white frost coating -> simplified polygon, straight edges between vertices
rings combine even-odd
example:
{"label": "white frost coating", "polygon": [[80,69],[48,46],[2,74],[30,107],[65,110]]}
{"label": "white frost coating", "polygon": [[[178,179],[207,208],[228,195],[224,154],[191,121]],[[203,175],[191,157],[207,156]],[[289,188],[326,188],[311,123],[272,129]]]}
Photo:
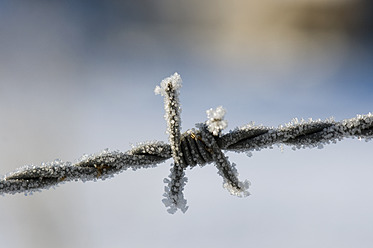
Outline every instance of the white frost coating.
{"label": "white frost coating", "polygon": [[[229,178],[223,175],[221,168],[217,173],[223,177],[223,188],[227,189],[230,194],[234,196],[241,197],[246,197],[250,195],[250,193],[248,190],[251,184],[248,180],[243,181],[243,182],[238,180],[239,174],[236,168],[236,164],[234,163],[233,162],[231,166],[227,158],[225,166],[227,170],[229,168],[230,173],[229,174]],[[217,162],[217,164],[216,164],[218,168],[222,166],[221,163]],[[235,185],[232,184],[234,183]]]}
{"label": "white frost coating", "polygon": [[345,138],[350,138],[359,137],[366,140],[372,139],[373,133],[372,127],[373,125],[373,115],[370,113],[366,115],[357,115],[357,117],[337,122],[332,117],[323,121],[319,119],[315,120],[310,119],[306,120],[303,119],[299,120],[295,118],[289,123],[279,126],[278,128],[248,125],[234,130],[223,137],[223,147],[229,147],[229,150],[240,152],[245,152],[258,151],[265,148],[271,148],[274,144],[283,145],[291,145],[293,150],[308,148],[317,148],[322,149],[325,145],[339,141]]}
{"label": "white frost coating", "polygon": [[225,111],[221,106],[207,111],[208,121],[204,124],[197,124],[198,130],[190,130],[181,135],[180,133],[181,125],[179,95],[182,80],[179,74],[175,74],[163,80],[155,89],[155,93],[164,96],[166,114],[167,130],[169,135],[170,145],[156,141],[141,143],[126,152],[113,151],[105,150],[99,153],[91,155],[85,155],[74,164],[59,160],[49,163],[44,163],[39,166],[26,166],[0,178],[0,195],[19,193],[32,194],[32,192],[57,186],[61,183],[72,181],[104,180],[124,170],[154,167],[172,156],[175,162],[172,166],[170,177],[164,180],[166,184],[163,202],[168,208],[168,213],[174,213],[179,209],[184,213],[188,208],[182,192],[186,183],[185,168],[215,162],[219,175],[223,177],[223,186],[233,195],[241,197],[248,196],[249,181],[239,182],[238,173],[234,163],[230,163],[223,150],[247,152],[248,156],[252,156],[251,152],[266,148],[272,149],[276,143],[280,146],[291,145],[293,150],[309,147],[317,147],[321,149],[325,144],[334,143],[345,138],[363,138],[367,141],[373,139],[373,114],[357,115],[357,117],[339,122],[329,119],[324,121],[311,119],[307,121],[295,118],[289,123],[277,128],[256,126],[253,122],[241,128],[237,128],[224,135],[219,134],[228,125],[224,119]]}
{"label": "white frost coating", "polygon": [[161,94],[164,98],[165,119],[167,123],[167,128],[166,132],[169,136],[169,140],[171,148],[173,158],[176,164],[182,164],[182,154],[180,146],[181,119],[180,117],[181,109],[179,101],[179,90],[182,86],[181,84],[182,80],[181,80],[180,74],[176,73],[169,77],[164,79],[155,89],[155,94]]}
{"label": "white frost coating", "polygon": [[241,197],[251,195],[247,190],[250,184],[247,180],[243,182],[239,181],[238,177],[238,173],[233,162],[231,165],[228,159],[220,149],[215,140],[213,136],[204,128],[208,128],[204,124],[200,124],[196,126],[199,127],[202,135],[202,139],[207,147],[209,148],[212,157],[218,170],[218,174],[223,177],[223,187],[225,188],[233,195]]}
{"label": "white frost coating", "polygon": [[184,171],[186,167],[183,158],[183,153],[181,147],[181,120],[180,116],[181,110],[179,99],[179,90],[181,87],[181,76],[176,72],[175,74],[163,80],[155,89],[155,93],[164,96],[165,119],[167,123],[167,129],[166,133],[168,134],[173,159],[175,163],[171,169],[170,179],[167,186],[165,188],[165,192],[163,202],[168,208],[168,213],[175,213],[179,209],[183,212],[187,211],[186,201],[183,195],[183,188],[187,181]]}
{"label": "white frost coating", "polygon": [[[71,166],[71,162],[64,162],[58,159],[50,163],[42,163],[41,166],[29,165],[24,166],[11,173],[9,173],[1,178],[0,183],[0,194],[6,193],[11,194],[19,193],[23,193],[26,195],[30,195],[34,192],[39,192],[43,189],[47,189],[55,186],[53,179],[44,181],[39,180],[35,180],[36,179],[45,177],[48,178],[53,178],[57,181],[63,182],[61,180],[65,173],[65,168]],[[10,177],[18,177],[23,178],[34,178],[34,180],[13,180],[9,180]]]}
{"label": "white frost coating", "polygon": [[214,136],[218,136],[222,130],[226,128],[228,125],[228,123],[224,118],[226,111],[222,106],[220,106],[215,109],[212,109],[212,108],[206,111],[208,119],[206,122],[208,129]]}
{"label": "white frost coating", "polygon": [[224,182],[223,185],[223,187],[228,190],[231,195],[239,197],[246,197],[250,195],[250,191],[249,193],[248,190],[251,184],[248,180],[243,181],[245,182],[239,182],[238,184],[239,188],[232,186],[233,185],[228,182]]}
{"label": "white frost coating", "polygon": [[169,77],[166,78],[161,81],[160,86],[156,86],[155,90],[154,91],[156,95],[160,94],[163,96],[167,95],[166,94],[167,87],[170,83],[171,84],[173,89],[175,90],[179,90],[182,86],[182,80],[180,75],[176,72],[174,74]]}
{"label": "white frost coating", "polygon": [[[64,162],[58,159],[50,163],[43,163],[39,166],[30,165],[20,168],[13,172],[6,175],[0,179],[0,194],[6,193],[10,194],[21,193],[29,194],[33,192],[41,191],[41,189],[48,189],[51,187],[55,187],[62,183],[69,181],[95,181],[99,179],[104,180],[113,177],[113,175],[128,169],[136,170],[142,168],[148,168],[152,167],[168,158],[169,156],[162,157],[160,156],[148,156],[140,154],[123,153],[116,151],[110,152],[107,148],[101,152],[91,155],[83,155],[76,163]],[[157,147],[163,151],[168,149],[161,144],[156,143],[147,145],[145,149],[154,150],[154,153],[159,152],[154,149]],[[165,155],[170,154],[167,151]]]}
{"label": "white frost coating", "polygon": [[163,182],[167,184],[165,187],[165,193],[162,195],[165,197],[162,201],[164,205],[168,208],[167,210],[170,214],[174,214],[179,208],[184,214],[188,210],[187,201],[184,197],[183,193],[184,187],[188,180],[185,176],[185,171],[177,167],[177,165],[173,165],[171,169],[171,173],[168,178],[164,178]]}

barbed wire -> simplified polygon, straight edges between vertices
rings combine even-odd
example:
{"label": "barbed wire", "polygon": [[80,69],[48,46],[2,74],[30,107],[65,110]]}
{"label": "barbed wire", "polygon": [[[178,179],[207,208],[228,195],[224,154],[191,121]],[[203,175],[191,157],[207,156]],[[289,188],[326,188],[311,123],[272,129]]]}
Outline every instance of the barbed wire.
{"label": "barbed wire", "polygon": [[95,181],[99,179],[104,180],[128,169],[135,170],[145,168],[154,167],[170,158],[174,160],[169,177],[163,180],[166,184],[163,202],[168,208],[168,212],[174,213],[179,209],[184,213],[188,208],[183,193],[183,189],[187,181],[185,174],[185,168],[214,163],[223,179],[223,185],[232,194],[240,197],[249,195],[248,188],[250,184],[247,180],[242,183],[238,178],[238,174],[234,163],[230,163],[223,151],[247,152],[250,156],[252,151],[271,147],[276,144],[290,145],[294,149],[318,147],[322,148],[324,144],[335,143],[343,139],[356,137],[370,141],[373,137],[373,115],[370,113],[366,115],[358,115],[354,118],[337,122],[332,119],[322,120],[303,120],[294,119],[289,123],[276,128],[272,127],[257,126],[252,123],[223,134],[220,132],[228,125],[224,118],[225,110],[221,107],[207,111],[208,119],[205,123],[196,124],[196,129],[191,129],[181,134],[180,104],[178,98],[181,85],[181,78],[179,74],[175,74],[163,80],[155,90],[156,94],[161,94],[164,98],[169,144],[157,141],[142,143],[126,152],[113,151],[105,150],[96,154],[83,156],[75,163],[58,160],[38,166],[31,165],[22,167],[0,178],[0,194],[30,193],[55,186],[68,181]]}

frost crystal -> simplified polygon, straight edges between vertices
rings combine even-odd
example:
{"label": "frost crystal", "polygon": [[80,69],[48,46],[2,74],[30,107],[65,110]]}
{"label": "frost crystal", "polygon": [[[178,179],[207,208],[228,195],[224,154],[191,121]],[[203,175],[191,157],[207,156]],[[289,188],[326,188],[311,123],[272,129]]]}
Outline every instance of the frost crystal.
{"label": "frost crystal", "polygon": [[216,136],[218,136],[222,130],[226,128],[228,125],[227,121],[223,119],[226,112],[224,108],[221,106],[220,106],[215,109],[216,110],[212,109],[212,108],[206,111],[208,119],[206,123],[207,127],[208,125],[208,130]]}
{"label": "frost crystal", "polygon": [[207,129],[207,126],[203,124],[199,124],[198,126],[201,132],[202,138],[207,147],[211,154],[212,158],[215,163],[218,170],[218,174],[223,177],[223,185],[232,195],[241,196],[247,196],[251,194],[247,190],[250,184],[248,181],[240,182],[238,178],[238,173],[235,168],[235,164],[231,165],[228,159],[221,150],[217,143],[215,139]]}
{"label": "frost crystal", "polygon": [[180,115],[181,109],[179,101],[179,90],[181,87],[181,78],[179,74],[175,73],[175,74],[163,80],[155,89],[155,93],[164,96],[165,119],[167,123],[167,131],[171,148],[172,156],[175,163],[171,171],[170,180],[167,187],[165,187],[165,195],[166,197],[163,201],[166,206],[169,207],[169,212],[174,214],[178,208],[183,212],[187,211],[186,201],[183,195],[183,188],[187,181],[184,171],[186,167],[183,157],[183,154],[181,144],[181,120]]}
{"label": "frost crystal", "polygon": [[207,111],[208,119],[205,124],[196,124],[197,129],[192,129],[181,134],[181,126],[179,92],[181,85],[181,76],[176,73],[165,79],[156,87],[155,92],[164,96],[165,118],[167,122],[167,132],[169,136],[169,144],[156,141],[140,143],[127,152],[111,151],[107,149],[92,155],[83,155],[76,163],[64,162],[58,159],[49,163],[43,163],[39,166],[29,165],[21,168],[0,178],[0,195],[7,194],[23,193],[26,195],[42,189],[47,189],[69,181],[95,181],[99,179],[104,180],[118,173],[128,169],[136,170],[142,168],[150,168],[172,157],[174,162],[171,166],[169,178],[163,179],[166,184],[163,202],[166,206],[169,213],[175,213],[178,209],[184,212],[188,209],[183,193],[187,180],[185,173],[186,168],[192,168],[197,165],[202,166],[209,163],[215,163],[219,175],[223,177],[223,186],[233,195],[241,197],[249,195],[248,189],[250,184],[248,180],[241,182],[238,178],[238,173],[233,162],[232,165],[222,150],[228,151],[245,152],[248,156],[252,156],[252,151],[258,151],[265,148],[272,149],[274,145],[282,146],[289,145],[294,149],[317,147],[321,149],[327,144],[334,143],[345,138],[355,138],[369,140],[373,139],[373,115],[370,113],[366,115],[358,115],[354,118],[337,122],[333,119],[321,120],[307,120],[294,118],[290,123],[275,128],[271,127],[257,126],[253,122],[222,135],[221,131],[228,125],[224,119],[225,111],[221,106]]}
{"label": "frost crystal", "polygon": [[175,74],[161,81],[160,86],[156,86],[155,93],[160,94],[164,97],[165,119],[167,123],[167,131],[171,147],[172,155],[177,165],[182,163],[180,147],[180,136],[181,120],[180,115],[181,109],[179,101],[179,90],[181,86],[181,78],[179,74],[175,72]]}
{"label": "frost crystal", "polygon": [[185,186],[187,181],[188,181],[186,176],[185,178],[185,174],[184,170],[176,165],[175,165],[170,169],[171,173],[169,176],[170,180],[166,178],[164,179],[164,183],[167,183],[167,186],[165,186],[165,193],[162,195],[165,197],[162,201],[167,208],[169,213],[173,214],[179,209],[184,213],[188,210],[187,202],[184,197],[183,192],[184,186]]}
{"label": "frost crystal", "polygon": [[154,91],[156,95],[160,94],[163,96],[165,96],[167,91],[170,85],[174,90],[179,90],[182,86],[182,80],[180,75],[176,72],[174,74],[169,77],[166,78],[161,81],[160,86],[156,86],[155,90]]}

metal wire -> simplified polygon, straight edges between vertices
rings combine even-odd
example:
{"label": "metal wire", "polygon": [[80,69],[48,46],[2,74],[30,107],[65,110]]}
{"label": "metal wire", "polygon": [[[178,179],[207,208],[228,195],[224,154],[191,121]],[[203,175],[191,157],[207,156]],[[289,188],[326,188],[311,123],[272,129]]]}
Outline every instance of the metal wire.
{"label": "metal wire", "polygon": [[[0,194],[28,193],[49,188],[63,182],[74,181],[85,181],[109,178],[116,174],[128,169],[138,170],[137,169],[153,167],[172,157],[174,162],[169,179],[164,180],[167,184],[164,202],[171,214],[178,210],[187,211],[186,201],[183,196],[183,188],[187,180],[184,172],[186,168],[198,165],[202,166],[206,164],[214,162],[220,174],[223,178],[225,187],[233,194],[239,196],[246,196],[249,183],[239,181],[235,165],[230,163],[222,151],[248,152],[270,147],[276,144],[290,145],[295,149],[310,147],[321,147],[326,144],[334,143],[344,138],[359,137],[370,141],[373,137],[373,117],[371,113],[338,122],[330,119],[325,121],[317,120],[299,121],[295,119],[290,123],[277,128],[260,126],[250,124],[233,130],[225,134],[221,134],[220,129],[215,128],[213,133],[208,124],[196,124],[197,129],[191,129],[180,135],[180,108],[178,98],[178,90],[181,86],[181,78],[177,73],[163,81],[158,91],[165,96],[165,106],[170,144],[159,142],[150,142],[141,144],[126,152],[122,152],[105,150],[99,153],[83,157],[76,163],[64,162],[60,160],[56,160],[50,163],[44,163],[39,166],[26,166],[6,175],[0,179]],[[216,122],[222,121],[222,117],[216,117],[212,120]]]}

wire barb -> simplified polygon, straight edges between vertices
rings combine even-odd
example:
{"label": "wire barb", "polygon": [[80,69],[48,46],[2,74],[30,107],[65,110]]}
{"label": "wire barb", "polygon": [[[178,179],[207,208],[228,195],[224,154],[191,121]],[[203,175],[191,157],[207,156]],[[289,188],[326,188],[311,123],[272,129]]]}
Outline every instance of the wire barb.
{"label": "wire barb", "polygon": [[181,76],[176,73],[161,82],[160,86],[156,87],[155,92],[164,96],[165,110],[165,118],[167,122],[167,132],[169,136],[169,144],[157,141],[142,143],[126,152],[113,151],[105,150],[99,153],[82,157],[77,163],[64,162],[60,160],[56,160],[50,163],[44,163],[39,166],[25,166],[0,178],[0,194],[30,193],[55,186],[70,181],[95,181],[99,179],[104,180],[128,169],[136,170],[138,169],[154,167],[170,158],[174,160],[169,178],[163,179],[166,184],[163,202],[168,208],[168,213],[174,213],[179,209],[184,213],[188,208],[182,192],[186,183],[185,171],[188,167],[192,168],[198,165],[203,166],[210,163],[215,163],[219,175],[223,177],[223,185],[232,194],[240,197],[249,195],[248,188],[250,184],[247,180],[243,182],[239,181],[235,164],[230,162],[222,150],[240,152],[249,152],[271,147],[275,144],[292,146],[293,150],[314,147],[322,148],[324,144],[335,143],[343,139],[356,137],[370,141],[373,137],[373,116],[370,112],[366,115],[358,115],[354,118],[348,119],[338,122],[331,119],[323,121],[311,119],[307,121],[295,119],[291,122],[278,128],[259,126],[249,124],[221,135],[221,131],[228,125],[224,118],[225,110],[221,107],[207,111],[208,119],[205,123],[196,124],[196,128],[181,133],[181,125],[179,95],[179,90],[181,86]]}
{"label": "wire barb", "polygon": [[167,131],[171,148],[172,156],[175,164],[171,169],[170,179],[163,180],[168,184],[165,188],[166,193],[164,195],[163,203],[169,208],[167,212],[174,213],[180,208],[184,213],[188,209],[183,193],[183,188],[187,181],[184,171],[186,167],[183,158],[183,154],[181,148],[181,120],[180,116],[181,108],[179,102],[179,90],[181,87],[181,76],[176,72],[175,74],[163,80],[160,85],[156,87],[155,92],[156,94],[160,94],[164,96],[165,115],[165,119],[167,123]]}

